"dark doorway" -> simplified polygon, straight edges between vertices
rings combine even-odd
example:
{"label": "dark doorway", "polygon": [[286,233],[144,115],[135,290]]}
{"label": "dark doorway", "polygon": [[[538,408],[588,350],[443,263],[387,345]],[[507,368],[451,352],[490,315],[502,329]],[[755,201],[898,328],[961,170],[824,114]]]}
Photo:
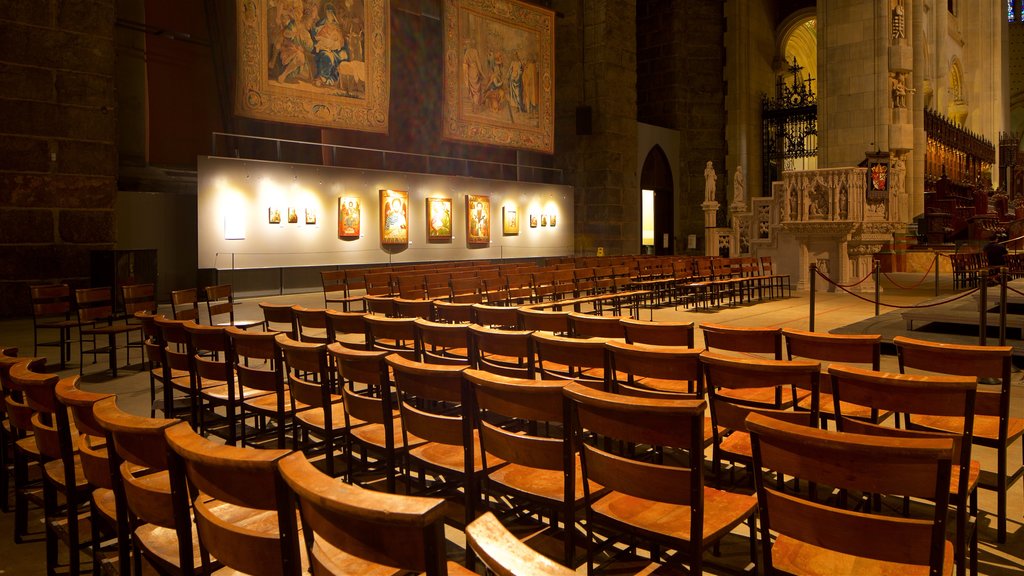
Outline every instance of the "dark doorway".
{"label": "dark doorway", "polygon": [[[669,255],[674,254],[675,239],[674,234],[674,205],[675,193],[672,176],[671,166],[661,146],[655,145],[649,152],[644,161],[640,178],[640,184],[641,190],[653,190],[653,217],[644,214],[642,207],[641,222],[653,221],[653,253],[659,255]],[[641,251],[651,249],[641,246]],[[645,236],[642,232],[641,237]]]}

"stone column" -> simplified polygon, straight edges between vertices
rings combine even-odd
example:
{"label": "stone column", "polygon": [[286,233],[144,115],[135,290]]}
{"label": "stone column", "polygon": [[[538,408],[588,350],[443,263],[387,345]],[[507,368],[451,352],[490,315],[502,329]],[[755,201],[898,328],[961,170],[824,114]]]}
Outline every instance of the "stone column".
{"label": "stone column", "polygon": [[718,256],[718,241],[717,234],[715,233],[717,225],[717,214],[720,204],[716,201],[706,201],[701,204],[704,214],[705,240],[705,256]]}

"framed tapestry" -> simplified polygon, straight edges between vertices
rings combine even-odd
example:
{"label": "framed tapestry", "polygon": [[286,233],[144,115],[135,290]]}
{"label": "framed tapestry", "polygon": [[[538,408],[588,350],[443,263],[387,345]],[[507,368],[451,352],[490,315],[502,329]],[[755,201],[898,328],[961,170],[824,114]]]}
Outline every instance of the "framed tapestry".
{"label": "framed tapestry", "polygon": [[350,197],[339,197],[338,220],[338,238],[358,238],[360,234],[361,215],[360,210],[360,202],[358,198]]}
{"label": "framed tapestry", "polygon": [[428,241],[448,241],[452,240],[452,202],[451,198],[426,198],[427,227],[427,237]]}
{"label": "framed tapestry", "polygon": [[307,0],[301,1],[253,0],[237,0],[237,69],[235,111],[238,115],[257,119],[324,127],[387,133],[390,89],[389,52],[389,0]]}
{"label": "framed tapestry", "polygon": [[485,244],[490,242],[490,203],[489,196],[467,195],[466,200],[467,232],[467,242],[471,244]]}
{"label": "framed tapestry", "polygon": [[443,137],[447,139],[554,153],[554,11],[513,0],[444,0],[444,36]]}
{"label": "framed tapestry", "polygon": [[502,217],[503,235],[515,235],[519,234],[519,223],[517,207],[514,205],[507,205],[502,207]]}
{"label": "framed tapestry", "polygon": [[390,245],[403,245],[408,244],[408,193],[404,191],[385,189],[380,191],[381,244]]}

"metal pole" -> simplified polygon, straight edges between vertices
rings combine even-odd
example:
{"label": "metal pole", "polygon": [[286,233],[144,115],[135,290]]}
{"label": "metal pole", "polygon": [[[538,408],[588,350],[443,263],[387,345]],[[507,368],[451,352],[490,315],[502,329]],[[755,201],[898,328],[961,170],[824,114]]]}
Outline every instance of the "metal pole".
{"label": "metal pole", "polygon": [[1006,346],[1007,299],[1007,270],[1004,266],[999,268],[1000,288],[999,317],[999,346]]}
{"label": "metal pole", "polygon": [[875,309],[874,314],[876,317],[880,315],[880,262],[877,260],[873,260],[875,291],[874,305]]}
{"label": "metal pole", "polygon": [[812,263],[809,268],[810,272],[810,291],[809,304],[810,308],[808,324],[809,322],[809,331],[814,332],[815,308],[816,282],[817,268],[816,263]]}
{"label": "metal pole", "polygon": [[938,253],[935,253],[934,258],[934,292],[935,296],[939,296],[939,257]]}
{"label": "metal pole", "polygon": [[980,310],[979,319],[979,345],[986,345],[987,333],[987,310],[988,306],[987,299],[988,276],[986,275],[979,279],[980,289],[979,306]]}

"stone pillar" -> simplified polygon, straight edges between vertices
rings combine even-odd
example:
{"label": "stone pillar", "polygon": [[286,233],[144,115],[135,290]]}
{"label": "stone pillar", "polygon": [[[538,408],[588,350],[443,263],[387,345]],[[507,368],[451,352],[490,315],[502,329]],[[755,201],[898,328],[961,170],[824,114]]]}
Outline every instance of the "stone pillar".
{"label": "stone pillar", "polygon": [[706,201],[701,204],[704,214],[705,242],[705,256],[718,256],[718,240],[716,232],[717,220],[717,214],[720,204],[716,201]]}
{"label": "stone pillar", "polygon": [[110,248],[115,241],[114,208],[117,175],[114,24],[115,9],[113,0],[69,0],[60,2],[15,2],[4,9],[4,82],[0,83],[0,121],[5,135],[0,141],[0,245],[5,255],[0,261],[0,316],[26,315],[31,313],[28,285],[60,281],[82,284],[89,275],[89,249]]}

